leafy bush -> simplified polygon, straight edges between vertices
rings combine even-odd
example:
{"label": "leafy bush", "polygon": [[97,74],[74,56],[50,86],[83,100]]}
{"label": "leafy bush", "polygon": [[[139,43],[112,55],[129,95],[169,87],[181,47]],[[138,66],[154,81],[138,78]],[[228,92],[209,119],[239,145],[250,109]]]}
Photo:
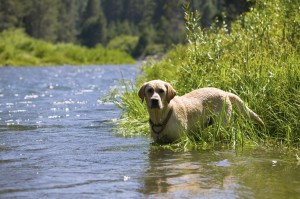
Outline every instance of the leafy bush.
{"label": "leafy bush", "polygon": [[[250,108],[260,115],[267,127],[262,129],[243,118],[235,116],[229,129],[210,128],[198,134],[197,140],[200,140],[201,147],[218,142],[232,144],[238,144],[263,142],[273,140],[292,146],[299,147],[300,141],[300,125],[299,121],[300,115],[300,55],[299,51],[300,17],[299,12],[300,2],[291,2],[283,0],[257,1],[251,11],[232,24],[230,30],[224,23],[221,28],[215,27],[205,30],[198,26],[200,18],[198,14],[191,12],[187,9],[185,14],[186,22],[188,46],[174,48],[162,61],[144,67],[144,75],[138,83],[137,88],[143,80],[160,79],[171,82],[179,95],[183,94],[197,88],[210,86],[219,88],[237,94],[246,102]],[[141,120],[146,123],[147,119],[139,119],[148,117],[146,111],[127,111],[136,108],[131,106],[140,103],[137,95],[130,92],[123,95],[126,99],[121,106],[124,110],[123,118],[120,123],[121,128],[125,126],[132,131],[130,127],[131,121]],[[181,146],[200,147],[194,138],[185,137],[179,144]],[[144,128],[143,133],[150,131]],[[144,107],[139,104],[139,108]]]}
{"label": "leafy bush", "polygon": [[138,42],[138,37],[134,36],[124,35],[120,35],[122,36],[115,37],[114,39],[110,40],[107,46],[108,49],[114,49],[123,51],[129,53],[127,54],[132,54],[134,50],[135,49]]}
{"label": "leafy bush", "polygon": [[56,65],[69,64],[76,65],[99,64],[108,64],[135,63],[134,59],[127,53],[119,50],[108,50],[98,45],[96,48],[87,48],[72,44],[63,44],[65,43],[55,45],[44,41],[31,38],[24,33],[23,30],[18,29],[16,30],[7,30],[0,33],[0,65],[5,66],[9,65],[14,66],[25,66],[32,65],[36,66],[47,65]]}

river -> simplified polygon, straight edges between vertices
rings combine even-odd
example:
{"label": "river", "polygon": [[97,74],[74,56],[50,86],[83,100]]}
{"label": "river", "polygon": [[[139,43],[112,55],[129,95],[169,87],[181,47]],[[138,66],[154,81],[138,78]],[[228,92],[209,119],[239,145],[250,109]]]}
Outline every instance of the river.
{"label": "river", "polygon": [[120,81],[134,81],[135,77],[139,70],[136,65],[109,65],[105,66],[88,66],[80,67],[68,66],[46,67],[6,67],[0,68],[0,198],[300,198],[300,164],[293,153],[288,153],[284,150],[262,147],[241,148],[233,149],[218,149],[205,151],[177,152],[151,147],[152,140],[146,136],[137,136],[126,138],[112,130],[114,126],[114,121],[120,117],[120,111],[110,100],[103,100],[111,91],[124,89]]}

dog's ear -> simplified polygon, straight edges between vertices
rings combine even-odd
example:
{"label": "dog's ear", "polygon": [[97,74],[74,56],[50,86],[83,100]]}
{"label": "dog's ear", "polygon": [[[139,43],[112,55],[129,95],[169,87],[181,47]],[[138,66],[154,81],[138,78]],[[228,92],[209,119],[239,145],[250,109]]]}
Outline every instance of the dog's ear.
{"label": "dog's ear", "polygon": [[174,88],[168,83],[165,83],[166,89],[167,87],[166,99],[168,103],[176,96],[176,92]]}
{"label": "dog's ear", "polygon": [[138,92],[138,95],[141,99],[143,103],[145,96],[145,88],[147,85],[147,83],[144,83],[143,86],[142,85]]}

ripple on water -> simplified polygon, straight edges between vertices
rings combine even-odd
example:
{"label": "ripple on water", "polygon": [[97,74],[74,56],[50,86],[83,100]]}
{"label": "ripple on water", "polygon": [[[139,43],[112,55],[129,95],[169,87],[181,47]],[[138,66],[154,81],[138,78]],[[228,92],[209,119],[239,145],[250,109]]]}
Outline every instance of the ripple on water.
{"label": "ripple on water", "polygon": [[20,113],[27,112],[27,110],[13,110],[9,111],[9,113]]}
{"label": "ripple on water", "polygon": [[0,131],[22,131],[35,130],[39,128],[37,125],[19,125],[11,124],[7,123],[7,125],[0,125]]}
{"label": "ripple on water", "polygon": [[63,117],[64,116],[56,115],[51,115],[53,116],[48,116],[48,119],[58,119]]}
{"label": "ripple on water", "polygon": [[7,108],[12,108],[10,107],[14,106],[14,103],[11,103],[9,102],[5,104]]}
{"label": "ripple on water", "polygon": [[31,94],[29,95],[25,95],[24,99],[26,100],[29,99],[34,99],[39,98],[39,95],[35,94]]}
{"label": "ripple on water", "polygon": [[75,104],[76,102],[71,99],[67,100],[59,101],[54,101],[53,104],[56,105],[62,105],[71,104]]}
{"label": "ripple on water", "polygon": [[231,166],[231,163],[226,159],[222,160],[218,162],[215,162],[214,165],[218,167],[227,167]]}
{"label": "ripple on water", "polygon": [[27,104],[25,105],[29,104],[32,104],[34,102],[30,101],[20,101],[16,103],[21,104]]}

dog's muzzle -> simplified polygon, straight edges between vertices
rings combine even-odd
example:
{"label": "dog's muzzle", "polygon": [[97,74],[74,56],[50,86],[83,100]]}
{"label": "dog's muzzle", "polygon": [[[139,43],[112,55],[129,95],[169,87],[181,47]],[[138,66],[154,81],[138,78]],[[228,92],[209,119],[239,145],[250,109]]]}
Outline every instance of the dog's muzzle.
{"label": "dog's muzzle", "polygon": [[160,108],[159,101],[158,99],[151,99],[151,103],[150,108],[152,109],[156,108]]}

